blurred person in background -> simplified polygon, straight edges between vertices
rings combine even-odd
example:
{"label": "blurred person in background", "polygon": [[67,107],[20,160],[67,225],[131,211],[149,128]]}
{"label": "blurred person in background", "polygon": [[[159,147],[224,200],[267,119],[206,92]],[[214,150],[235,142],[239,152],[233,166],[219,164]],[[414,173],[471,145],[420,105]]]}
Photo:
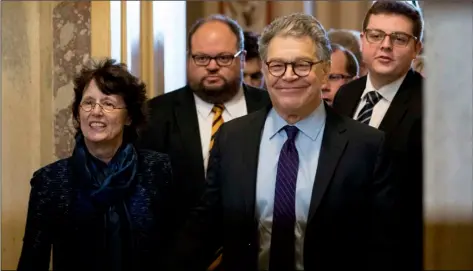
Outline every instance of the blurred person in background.
{"label": "blurred person in background", "polygon": [[358,62],[356,58],[353,53],[342,46],[337,44],[332,43],[331,46],[332,47],[331,60],[330,72],[326,83],[322,85],[322,98],[328,105],[332,105],[335,96],[341,86],[353,80],[358,78],[359,68]]}
{"label": "blurred person in background", "polygon": [[413,60],[412,65],[413,70],[414,70],[419,73],[425,78],[426,77],[425,72],[425,57],[421,55],[415,59]]}
{"label": "blurred person in background", "polygon": [[245,40],[244,46],[246,53],[245,63],[244,68],[244,80],[245,84],[258,88],[264,88],[264,81],[263,74],[261,69],[263,64],[260,57],[258,50],[258,41],[259,35],[255,33],[246,31],[244,33],[244,42]]}
{"label": "blurred person in background", "polygon": [[74,96],[72,111],[77,130],[75,145],[72,155],[44,167],[34,173],[31,182],[31,188],[23,246],[17,271],[49,271],[52,247],[52,270],[75,271],[92,270],[96,271],[159,270],[170,239],[170,229],[173,224],[172,215],[171,168],[168,156],[154,151],[136,149],[133,144],[141,127],[146,121],[144,106],[146,98],[146,87],[139,79],[130,74],[124,64],[117,64],[112,60],[106,60],[88,68],[84,68],[74,81]]}
{"label": "blurred person in background", "polygon": [[328,32],[328,36],[331,43],[338,44],[342,46],[354,54],[358,62],[359,66],[359,76],[365,76],[368,72],[364,63],[361,51],[361,43],[360,32],[355,30],[341,29],[330,29]]}

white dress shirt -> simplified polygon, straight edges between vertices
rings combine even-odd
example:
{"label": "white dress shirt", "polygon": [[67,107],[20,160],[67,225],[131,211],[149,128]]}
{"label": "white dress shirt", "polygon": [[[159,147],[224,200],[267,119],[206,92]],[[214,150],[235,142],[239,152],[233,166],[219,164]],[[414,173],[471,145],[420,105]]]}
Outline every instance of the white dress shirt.
{"label": "white dress shirt", "polygon": [[361,99],[353,117],[356,120],[361,110],[366,103],[367,93],[371,91],[375,90],[379,93],[382,97],[378,103],[374,106],[372,114],[369,125],[378,129],[389,107],[404,79],[406,75],[376,90],[372,84],[370,79],[370,75],[368,73],[365,89],[361,97]]}
{"label": "white dress shirt", "polygon": [[[205,172],[207,171],[207,167],[209,156],[209,148],[211,137],[212,122],[213,120],[214,114],[212,111],[214,104],[209,103],[202,100],[201,98],[194,94],[195,102],[197,111],[201,143],[204,166]],[[245,98],[243,88],[240,88],[236,95],[229,101],[224,104],[224,110],[222,115],[224,122],[243,116],[247,114],[247,107]]]}

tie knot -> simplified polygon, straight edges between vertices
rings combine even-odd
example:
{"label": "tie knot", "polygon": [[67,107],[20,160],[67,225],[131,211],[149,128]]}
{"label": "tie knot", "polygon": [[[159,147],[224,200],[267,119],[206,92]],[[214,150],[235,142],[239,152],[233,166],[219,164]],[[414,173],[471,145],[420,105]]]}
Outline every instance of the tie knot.
{"label": "tie knot", "polygon": [[284,131],[285,130],[289,140],[294,140],[299,130],[296,126],[291,126],[287,125],[284,127]]}
{"label": "tie knot", "polygon": [[367,102],[373,105],[375,105],[379,102],[382,97],[375,89],[374,91],[367,92]]}
{"label": "tie knot", "polygon": [[224,105],[222,104],[215,104],[212,109],[212,112],[216,113],[220,113],[223,112],[224,108]]}

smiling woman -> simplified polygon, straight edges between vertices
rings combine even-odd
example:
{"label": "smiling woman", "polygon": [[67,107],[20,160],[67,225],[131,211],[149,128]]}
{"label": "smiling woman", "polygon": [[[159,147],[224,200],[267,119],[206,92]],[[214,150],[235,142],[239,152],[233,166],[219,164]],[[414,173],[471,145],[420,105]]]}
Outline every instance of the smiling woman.
{"label": "smiling woman", "polygon": [[82,70],[74,82],[74,100],[72,106],[72,112],[77,128],[76,143],[72,156],[43,167],[33,174],[26,226],[22,251],[17,271],[32,270],[45,271],[49,269],[51,245],[53,249],[53,270],[138,270],[151,269],[160,270],[165,249],[168,245],[172,211],[171,178],[170,162],[167,155],[152,151],[135,149],[134,143],[140,127],[144,124],[146,115],[143,110],[146,99],[146,87],[140,80],[129,72],[124,64],[118,64],[109,59]]}
{"label": "smiling woman", "polygon": [[[143,110],[143,106],[146,99],[146,86],[137,78],[130,74],[124,64],[115,64],[113,60],[107,60],[90,69],[84,69],[75,81],[73,109],[73,117],[77,124],[78,133],[83,135],[86,144],[90,152],[99,152],[94,154],[108,161],[123,142],[128,143],[134,141],[137,137],[139,129],[145,122],[146,118]],[[103,153],[105,151],[110,153]]]}

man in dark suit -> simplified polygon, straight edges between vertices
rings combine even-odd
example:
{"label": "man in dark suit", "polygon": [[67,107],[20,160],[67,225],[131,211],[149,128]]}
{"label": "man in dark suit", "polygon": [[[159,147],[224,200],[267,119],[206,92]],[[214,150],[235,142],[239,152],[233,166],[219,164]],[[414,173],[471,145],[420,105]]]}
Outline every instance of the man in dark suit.
{"label": "man in dark suit", "polygon": [[216,132],[222,123],[257,110],[269,104],[269,98],[266,91],[242,84],[243,70],[245,59],[244,43],[242,30],[236,22],[224,16],[216,15],[197,21],[190,30],[188,36],[188,52],[187,71],[188,83],[185,87],[151,99],[149,103],[150,117],[149,124],[143,132],[138,143],[139,147],[159,151],[169,154],[171,161],[177,194],[180,198],[176,207],[180,211],[176,214],[180,222],[187,217],[187,211],[198,202],[203,190],[205,181],[205,172],[212,143]]}
{"label": "man in dark suit", "polygon": [[256,112],[224,124],[218,134],[210,159],[205,193],[199,206],[195,208],[176,246],[176,252],[170,266],[175,270],[204,270],[206,256],[214,252],[207,245],[210,239],[223,245],[223,269],[227,271],[282,270],[335,270],[376,267],[378,271],[390,269],[393,244],[392,221],[396,219],[394,207],[396,186],[391,181],[389,158],[384,155],[384,134],[375,129],[334,113],[321,99],[321,87],[329,72],[331,49],[324,29],[314,17],[306,14],[294,14],[276,19],[264,31],[260,40],[260,53],[265,63],[263,70],[273,107],[269,106]]}
{"label": "man in dark suit", "polygon": [[394,160],[394,170],[400,181],[401,199],[401,219],[403,247],[399,249],[400,254],[399,259],[400,268],[408,268],[414,270],[422,270],[423,227],[422,214],[422,91],[423,79],[421,75],[411,69],[412,60],[416,58],[422,47],[423,20],[419,11],[416,7],[402,1],[381,1],[375,3],[368,12],[363,23],[362,44],[363,59],[368,70],[368,75],[342,86],[336,96],[333,106],[336,111],[376,128],[386,133],[386,141]]}

